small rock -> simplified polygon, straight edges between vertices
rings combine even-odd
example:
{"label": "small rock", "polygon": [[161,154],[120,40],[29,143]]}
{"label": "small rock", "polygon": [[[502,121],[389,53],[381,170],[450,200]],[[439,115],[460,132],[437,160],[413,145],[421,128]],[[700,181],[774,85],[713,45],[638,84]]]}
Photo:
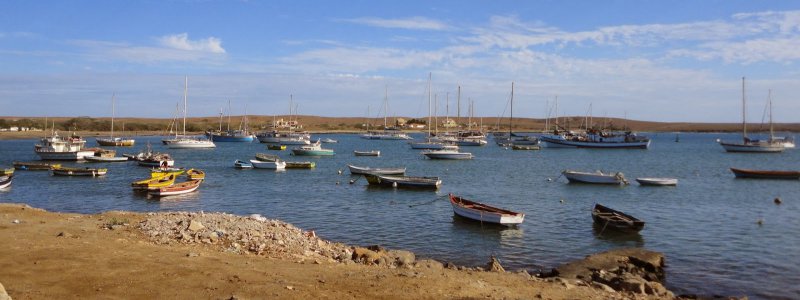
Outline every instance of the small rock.
{"label": "small rock", "polygon": [[194,232],[201,230],[205,228],[200,221],[191,220],[189,226],[188,225],[188,230],[192,231],[196,231]]}
{"label": "small rock", "polygon": [[18,224],[21,222],[17,219],[16,219],[11,222],[14,224]]}
{"label": "small rock", "polygon": [[780,197],[776,197],[774,200],[774,202],[776,205],[780,205],[782,202],[781,198]]}
{"label": "small rock", "polygon": [[657,282],[647,282],[645,285],[645,293],[652,295],[664,295],[667,293],[667,289],[661,284]]}
{"label": "small rock", "polygon": [[599,282],[592,282],[591,286],[597,289],[600,289],[609,292],[616,292],[614,289],[607,285]]}
{"label": "small rock", "polygon": [[57,237],[62,237],[69,238],[73,236],[73,235],[67,232],[61,232],[57,234]]}
{"label": "small rock", "polygon": [[[444,265],[440,262],[434,260],[428,259],[423,259],[415,262],[416,267],[423,267],[434,270],[440,270],[444,268]],[[449,263],[448,264],[454,268],[456,267],[453,264]]]}
{"label": "small rock", "polygon": [[296,289],[292,286],[286,286],[285,288],[288,290],[293,290]]}
{"label": "small rock", "polygon": [[200,255],[197,253],[191,252],[186,255],[188,257],[197,257]]}
{"label": "small rock", "polygon": [[416,259],[415,254],[409,251],[403,250],[388,250],[388,255],[394,258],[397,265],[402,266],[409,266],[413,265]]}
{"label": "small rock", "polygon": [[497,259],[493,256],[492,256],[489,263],[487,264],[486,269],[487,271],[496,272],[505,272],[504,268],[501,265],[498,259]]}
{"label": "small rock", "polygon": [[109,228],[112,230],[120,230],[124,228],[124,225],[113,225]]}

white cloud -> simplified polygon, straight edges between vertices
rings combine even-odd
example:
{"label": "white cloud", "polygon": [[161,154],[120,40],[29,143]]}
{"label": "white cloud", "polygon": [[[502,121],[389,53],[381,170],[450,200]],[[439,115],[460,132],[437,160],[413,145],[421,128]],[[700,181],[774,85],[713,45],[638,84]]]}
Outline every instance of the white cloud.
{"label": "white cloud", "polygon": [[222,47],[221,40],[215,37],[210,37],[203,39],[193,41],[188,38],[188,33],[181,33],[179,34],[163,36],[158,39],[162,46],[169,48],[188,51],[194,51],[216,53],[220,54],[227,52]]}
{"label": "white cloud", "polygon": [[423,17],[413,17],[402,19],[389,19],[369,17],[361,17],[363,18],[346,19],[340,20],[342,21],[376,27],[405,29],[416,30],[446,30],[450,27],[443,22]]}

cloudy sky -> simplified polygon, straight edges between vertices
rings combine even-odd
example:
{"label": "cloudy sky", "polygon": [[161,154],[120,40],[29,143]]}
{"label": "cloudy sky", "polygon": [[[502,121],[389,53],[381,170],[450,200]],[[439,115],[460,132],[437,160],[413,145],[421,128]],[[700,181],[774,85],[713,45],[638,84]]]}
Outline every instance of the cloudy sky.
{"label": "cloudy sky", "polygon": [[465,115],[468,100],[474,101],[475,116],[508,116],[508,102],[514,81],[514,116],[539,117],[557,114],[552,103],[558,98],[558,115],[626,116],[633,119],[662,121],[741,122],[742,76],[746,77],[749,122],[761,121],[770,88],[777,122],[800,122],[800,3],[793,1],[322,1],[207,1],[200,0],[142,1],[7,1],[3,2],[0,12],[0,116],[111,116],[110,97],[116,93],[118,117],[170,117],[183,97],[184,77],[188,77],[189,116],[214,116],[231,101],[233,114],[249,113],[262,115],[287,114],[291,96],[299,114],[333,116],[377,117],[387,92],[390,116],[428,116],[428,76],[441,114],[456,114],[457,90],[461,86],[461,115]]}

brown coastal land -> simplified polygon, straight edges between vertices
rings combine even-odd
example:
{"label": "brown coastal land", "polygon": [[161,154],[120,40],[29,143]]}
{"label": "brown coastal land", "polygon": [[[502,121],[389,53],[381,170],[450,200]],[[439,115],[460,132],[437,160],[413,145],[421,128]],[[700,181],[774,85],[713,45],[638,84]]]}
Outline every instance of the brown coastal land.
{"label": "brown coastal land", "polygon": [[[653,132],[741,132],[742,123],[655,122],[614,118],[595,118],[590,121],[595,127]],[[298,120],[305,130],[315,133],[336,133],[363,132],[368,122],[371,129],[380,129],[383,125],[383,118],[302,116],[291,116],[292,120]],[[108,136],[112,118],[74,117],[51,117],[46,119],[50,127],[55,123],[56,129],[63,131],[75,131],[84,136]],[[115,135],[163,135],[175,126],[172,119],[142,118],[119,118],[115,119]],[[45,117],[0,117],[0,128],[23,127],[44,128]],[[555,124],[555,119],[515,118],[513,122],[513,131],[544,131],[547,123]],[[214,117],[187,118],[187,131],[196,134],[209,130],[219,129],[219,117]],[[508,130],[508,118],[486,117],[484,118],[473,118],[472,122],[475,127],[482,125],[484,130],[494,131],[499,130],[504,131]],[[290,116],[265,116],[247,115],[251,130],[264,130],[276,119],[290,120]],[[15,131],[0,131],[0,139],[17,139],[41,137],[44,133],[40,131],[23,132]],[[559,117],[559,123],[563,128],[576,129],[585,127],[586,117]],[[800,132],[800,123],[774,123],[774,131],[793,132]],[[767,132],[769,128],[768,124],[748,123],[748,132]],[[232,116],[231,128],[239,128],[241,116]],[[468,119],[464,117],[458,119],[450,117],[463,128],[467,127]],[[390,120],[400,119],[410,121],[416,119],[407,117],[398,117]],[[441,116],[437,118],[441,123],[447,117]],[[425,122],[427,118],[417,118],[421,122]],[[416,129],[411,131],[423,131],[426,129]],[[223,124],[223,129],[227,128],[227,124]],[[442,125],[439,130],[444,130]]]}
{"label": "brown coastal land", "polygon": [[505,271],[498,260],[488,258],[486,267],[461,267],[417,257],[409,251],[383,249],[379,246],[355,247],[327,241],[287,223],[255,215],[246,217],[220,213],[186,212],[156,213],[139,213],[112,211],[93,215],[50,212],[19,204],[0,204],[0,282],[7,293],[0,286],[0,299],[71,299],[84,298],[179,299],[516,299],[674,299],[673,295],[659,283],[663,278],[664,257],[658,253],[640,249],[622,249],[594,255],[558,268],[552,274],[560,277],[541,278],[522,271]]}

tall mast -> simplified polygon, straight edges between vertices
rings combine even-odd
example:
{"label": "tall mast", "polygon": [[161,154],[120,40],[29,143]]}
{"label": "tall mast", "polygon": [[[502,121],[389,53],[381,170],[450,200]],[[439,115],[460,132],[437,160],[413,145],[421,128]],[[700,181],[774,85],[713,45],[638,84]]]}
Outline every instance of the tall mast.
{"label": "tall mast", "polygon": [[432,118],[431,115],[432,111],[431,93],[432,95],[431,88],[431,73],[429,73],[428,92],[429,111],[428,120],[428,135],[429,139],[431,136]]}
{"label": "tall mast", "polygon": [[511,89],[510,111],[509,126],[509,139],[511,139],[512,130],[513,124],[513,109],[514,89],[514,82],[512,82]]}
{"label": "tall mast", "polygon": [[473,111],[473,104],[472,100],[468,98],[469,109],[468,128],[469,131],[473,131],[471,130]]}
{"label": "tall mast", "polygon": [[769,113],[770,131],[770,142],[772,142],[774,135],[773,125],[772,118],[772,105],[771,90],[770,88],[768,96],[769,98],[769,107],[770,111]]}
{"label": "tall mast", "polygon": [[113,93],[112,96],[112,111],[111,130],[111,138],[113,141],[114,127],[115,109],[115,93]]}
{"label": "tall mast", "polygon": [[742,122],[743,126],[743,130],[742,137],[743,135],[743,140],[745,143],[747,139],[746,120],[746,113],[745,108],[746,110],[745,100],[746,102],[745,93],[745,77],[742,77],[742,117],[743,121]]}
{"label": "tall mast", "polygon": [[231,102],[232,101],[228,100],[228,112],[227,129],[225,130],[230,131],[231,112]]}
{"label": "tall mast", "polygon": [[450,125],[449,120],[449,92],[446,92],[446,116],[445,121],[447,125],[446,130],[447,133],[449,133],[449,128],[450,130],[449,123]]}
{"label": "tall mast", "polygon": [[223,114],[223,109],[221,106],[219,114],[219,132],[223,131],[221,129]]}
{"label": "tall mast", "polygon": [[183,135],[186,136],[186,126],[187,106],[188,86],[188,76],[186,76],[185,79],[184,98],[184,109],[183,128]]}
{"label": "tall mast", "polygon": [[459,84],[458,86],[457,103],[457,117],[456,124],[460,123],[460,102],[461,88]]}
{"label": "tall mast", "polygon": [[387,123],[388,105],[388,85],[386,85],[385,88],[384,108],[384,130],[388,129],[387,128]]}

